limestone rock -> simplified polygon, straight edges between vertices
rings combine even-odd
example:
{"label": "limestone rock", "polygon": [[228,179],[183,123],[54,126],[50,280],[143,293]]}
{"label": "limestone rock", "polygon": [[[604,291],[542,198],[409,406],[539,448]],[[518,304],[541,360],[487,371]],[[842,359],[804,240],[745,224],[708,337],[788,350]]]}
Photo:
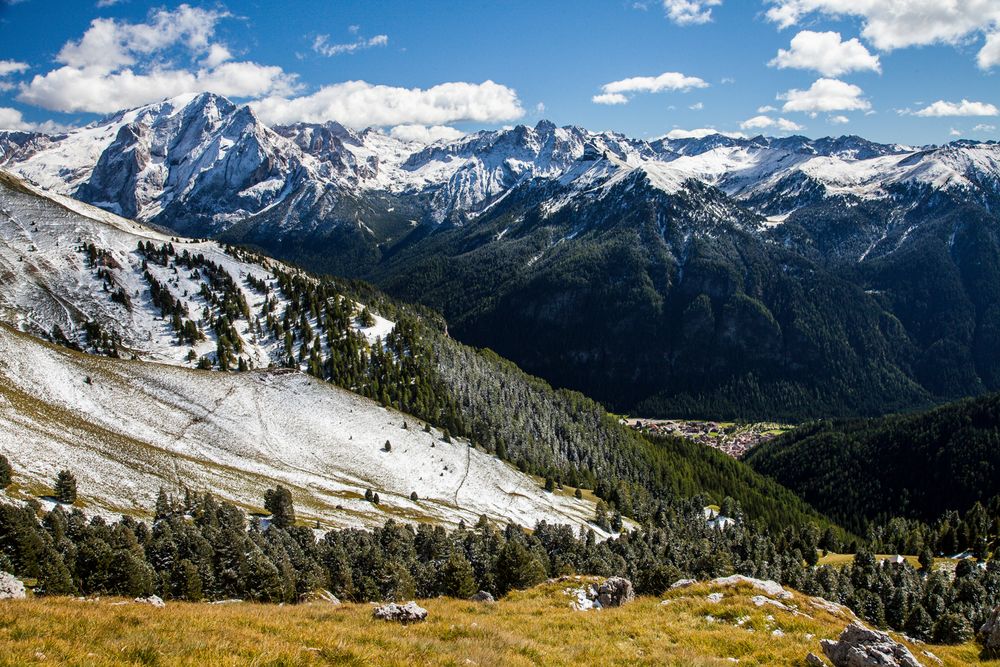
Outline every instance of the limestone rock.
{"label": "limestone rock", "polygon": [[809,652],[806,657],[806,662],[809,667],[828,667],[827,663],[813,653]]}
{"label": "limestone rock", "polygon": [[634,600],[635,596],[633,585],[630,580],[622,577],[611,577],[599,586],[597,591],[598,595],[598,600],[602,607],[617,607],[622,606]]}
{"label": "limestone rock", "polygon": [[906,646],[894,640],[886,633],[868,628],[858,623],[852,623],[844,629],[837,641],[821,640],[821,649],[835,667],[924,667]]}
{"label": "limestone rock", "polygon": [[479,591],[470,598],[471,601],[476,602],[491,603],[496,602],[494,598],[489,592],[483,591]]}
{"label": "limestone rock", "polygon": [[672,584],[668,589],[671,590],[688,587],[693,585],[697,583],[695,579],[680,579]]}
{"label": "limestone rock", "polygon": [[150,596],[145,598],[135,598],[134,602],[141,604],[147,604],[154,607],[161,608],[166,606],[164,601],[160,597],[155,595]]}
{"label": "limestone rock", "polygon": [[991,658],[1000,657],[1000,607],[996,607],[991,612],[986,622],[982,625],[977,634],[979,641],[983,644],[985,656]]}
{"label": "limestone rock", "polygon": [[411,601],[403,605],[392,603],[375,607],[373,613],[373,617],[377,619],[399,622],[405,624],[422,621],[426,619],[428,613],[427,610],[419,606],[415,602]]}
{"label": "limestone rock", "polygon": [[748,584],[772,597],[776,597],[780,599],[788,599],[792,598],[792,594],[784,589],[781,585],[774,581],[757,579],[740,575],[734,575],[715,579],[709,583],[716,586],[735,586],[741,584]]}
{"label": "limestone rock", "polygon": [[7,599],[24,599],[26,595],[24,584],[13,575],[6,572],[0,571],[0,600]]}

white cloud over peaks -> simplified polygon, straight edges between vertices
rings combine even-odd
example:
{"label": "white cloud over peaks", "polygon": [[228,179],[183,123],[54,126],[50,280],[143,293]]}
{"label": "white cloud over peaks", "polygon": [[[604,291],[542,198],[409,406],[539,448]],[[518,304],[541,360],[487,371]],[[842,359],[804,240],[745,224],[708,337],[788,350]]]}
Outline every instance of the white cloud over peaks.
{"label": "white cloud over peaks", "polygon": [[974,132],[982,132],[986,133],[991,132],[995,132],[997,128],[995,125],[989,124],[977,124],[973,129]]}
{"label": "white cloud over peaks", "polygon": [[458,139],[464,136],[463,132],[453,127],[440,125],[430,126],[415,124],[394,126],[390,131],[390,135],[403,141],[414,142],[425,144],[433,143],[440,140],[451,141]]}
{"label": "white cloud over peaks", "polygon": [[791,132],[803,130],[804,127],[794,122],[784,118],[774,118],[764,115],[758,115],[745,121],[740,124],[741,129],[750,130],[773,128],[785,132]]}
{"label": "white cloud over peaks", "polygon": [[592,102],[597,104],[610,105],[620,105],[627,104],[629,100],[626,96],[618,93],[604,93],[592,97]]}
{"label": "white cloud over peaks", "polygon": [[[333,44],[329,44],[330,34],[319,35],[315,38],[312,46],[313,50],[321,55],[328,57],[344,54],[352,54],[358,51],[376,47],[386,46],[388,43],[388,36],[384,34],[376,35],[370,38],[359,37],[354,42]],[[351,28],[357,28],[357,26],[351,26]],[[355,29],[352,34],[357,32]]]}
{"label": "white cloud over peaks", "polygon": [[817,32],[806,30],[800,32],[792,38],[789,50],[779,49],[777,56],[769,62],[769,66],[781,69],[789,68],[814,70],[826,76],[836,76],[852,71],[869,70],[881,72],[879,58],[868,51],[856,37],[843,42],[839,32]]}
{"label": "white cloud over peaks", "polygon": [[998,28],[1000,24],[1000,4],[995,0],[770,0],[772,7],[766,12],[767,18],[784,28],[797,24],[809,13],[819,13],[831,16],[851,16],[860,18],[863,23],[862,36],[880,50],[888,51],[899,48],[937,43],[955,44],[981,33],[988,36],[987,44],[979,53],[979,67],[988,68],[1000,62]]}
{"label": "white cloud over peaks", "polygon": [[832,124],[846,124],[850,122],[850,120],[847,116],[841,115],[835,115],[828,118],[828,122]]}
{"label": "white cloud over peaks", "polygon": [[663,5],[668,18],[675,23],[682,26],[709,23],[712,19],[712,7],[721,5],[723,0],[663,0]]}
{"label": "white cloud over peaks", "polygon": [[34,123],[24,120],[22,113],[16,109],[8,107],[0,107],[0,131],[6,130],[11,131],[33,131],[49,133],[58,133],[68,130],[67,126],[50,121],[46,121],[42,123]]}
{"label": "white cloud over peaks", "polygon": [[804,112],[809,113],[856,110],[870,110],[870,103],[862,97],[863,91],[860,87],[836,79],[820,78],[813,83],[808,90],[791,89],[777,98],[786,102],[781,109],[785,112]]}
{"label": "white cloud over peaks", "polygon": [[675,128],[662,137],[672,140],[687,139],[698,139],[717,134],[733,138],[745,138],[744,133],[734,132],[723,132],[713,128],[699,128],[687,130],[685,129]]}
{"label": "white cloud over peaks", "polygon": [[514,89],[488,80],[480,84],[461,82],[444,83],[425,89],[396,87],[372,84],[364,81],[351,81],[325,86],[314,93],[298,97],[270,96],[250,104],[265,123],[286,124],[296,122],[322,122],[336,120],[346,126],[357,128],[373,126],[422,125],[434,126],[461,121],[493,123],[517,119],[525,114]]}
{"label": "white cloud over peaks", "polygon": [[939,100],[913,113],[913,115],[925,117],[981,116],[995,116],[1000,115],[1000,111],[995,105],[982,102],[975,102],[963,99],[958,103]]}
{"label": "white cloud over peaks", "polygon": [[710,84],[697,77],[687,76],[678,72],[666,72],[655,77],[651,76],[632,77],[604,84],[601,88],[602,93],[592,97],[592,102],[600,104],[625,104],[630,100],[625,93],[657,93],[665,91],[677,91],[686,92],[696,88],[706,88]]}
{"label": "white cloud over peaks", "polygon": [[[210,91],[233,97],[254,97],[291,94],[295,89],[295,75],[287,74],[280,67],[261,65],[250,61],[234,62],[227,46],[211,41],[217,23],[230,15],[224,12],[199,9],[183,4],[172,10],[155,10],[146,23],[130,23],[104,18],[94,20],[80,39],[66,42],[55,58],[62,66],[35,77],[20,86],[19,101],[58,111],[104,113],[148,103],[185,93]],[[169,64],[184,57],[192,64],[187,69]]]}

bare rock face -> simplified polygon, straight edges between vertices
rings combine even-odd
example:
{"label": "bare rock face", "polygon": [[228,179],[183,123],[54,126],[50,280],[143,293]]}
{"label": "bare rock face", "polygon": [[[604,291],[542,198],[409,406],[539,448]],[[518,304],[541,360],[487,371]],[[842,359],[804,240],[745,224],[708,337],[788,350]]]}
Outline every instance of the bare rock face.
{"label": "bare rock face", "polygon": [[819,657],[813,653],[809,652],[806,657],[806,662],[809,667],[828,667],[827,663]]}
{"label": "bare rock face", "polygon": [[635,596],[633,585],[628,579],[621,577],[611,577],[598,587],[598,600],[602,607],[618,607],[628,603],[634,600]]}
{"label": "bare rock face", "polygon": [[977,635],[984,648],[985,657],[990,658],[995,658],[1000,657],[1000,607],[996,607],[990,614],[987,620],[981,627]]}
{"label": "bare rock face", "polygon": [[13,575],[5,572],[0,572],[0,600],[11,599],[24,599],[26,595],[24,584]]}
{"label": "bare rock face", "polygon": [[476,602],[491,603],[495,602],[494,597],[489,593],[485,591],[479,591],[470,598],[470,601]]}
{"label": "bare rock face", "polygon": [[425,620],[428,614],[427,610],[419,606],[415,602],[411,601],[403,605],[392,603],[376,607],[373,612],[373,617],[377,619],[397,622],[404,624],[419,622]]}
{"label": "bare rock face", "polygon": [[883,632],[870,629],[858,623],[851,623],[844,630],[837,641],[821,640],[821,649],[835,667],[924,667],[909,649]]}

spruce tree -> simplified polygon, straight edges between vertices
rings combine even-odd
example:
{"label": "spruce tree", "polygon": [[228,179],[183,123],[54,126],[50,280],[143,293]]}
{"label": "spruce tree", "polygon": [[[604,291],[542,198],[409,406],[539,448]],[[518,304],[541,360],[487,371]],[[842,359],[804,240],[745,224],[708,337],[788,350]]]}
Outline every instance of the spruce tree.
{"label": "spruce tree", "polygon": [[60,503],[69,504],[73,504],[77,498],[77,482],[75,477],[69,470],[63,470],[58,473],[55,484],[55,497]]}
{"label": "spruce tree", "polygon": [[265,508],[271,515],[271,525],[282,529],[294,525],[295,521],[295,512],[291,492],[279,484],[275,489],[268,489],[265,493]]}
{"label": "spruce tree", "polygon": [[472,596],[477,590],[473,567],[462,552],[456,548],[451,551],[448,559],[440,570],[438,581],[438,588],[442,594],[463,599]]}
{"label": "spruce tree", "polygon": [[12,480],[12,468],[6,456],[0,454],[0,489],[4,489],[10,485]]}

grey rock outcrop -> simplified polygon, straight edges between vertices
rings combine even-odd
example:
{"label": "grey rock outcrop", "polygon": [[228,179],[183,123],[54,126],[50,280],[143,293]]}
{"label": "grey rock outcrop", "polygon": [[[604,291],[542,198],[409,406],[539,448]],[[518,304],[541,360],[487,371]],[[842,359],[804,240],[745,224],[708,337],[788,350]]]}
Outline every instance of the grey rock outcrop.
{"label": "grey rock outcrop", "polygon": [[144,598],[140,597],[134,599],[134,603],[145,604],[158,608],[162,608],[166,606],[164,601],[160,597],[155,595],[153,595]]}
{"label": "grey rock outcrop", "polygon": [[11,599],[24,599],[26,595],[24,584],[13,575],[6,572],[0,572],[0,600]]}
{"label": "grey rock outcrop", "polygon": [[419,622],[425,620],[428,614],[427,610],[419,606],[415,602],[411,601],[403,605],[392,603],[376,607],[373,612],[373,617],[377,619],[398,622],[404,624]]}
{"label": "grey rock outcrop", "polygon": [[978,631],[977,636],[984,648],[985,657],[992,658],[1000,657],[1000,607],[997,607],[992,610],[987,620]]}
{"label": "grey rock outcrop", "polygon": [[494,597],[489,593],[485,591],[480,591],[470,597],[470,601],[477,602],[490,603],[495,602]]}
{"label": "grey rock outcrop", "polygon": [[597,598],[602,607],[617,607],[622,606],[634,600],[635,596],[633,585],[630,580],[622,577],[611,577],[599,586],[597,590],[598,596]]}
{"label": "grey rock outcrop", "polygon": [[821,640],[822,651],[835,667],[924,667],[906,646],[894,640],[886,633],[868,628],[858,623],[852,623],[844,629],[837,641],[829,640]]}

